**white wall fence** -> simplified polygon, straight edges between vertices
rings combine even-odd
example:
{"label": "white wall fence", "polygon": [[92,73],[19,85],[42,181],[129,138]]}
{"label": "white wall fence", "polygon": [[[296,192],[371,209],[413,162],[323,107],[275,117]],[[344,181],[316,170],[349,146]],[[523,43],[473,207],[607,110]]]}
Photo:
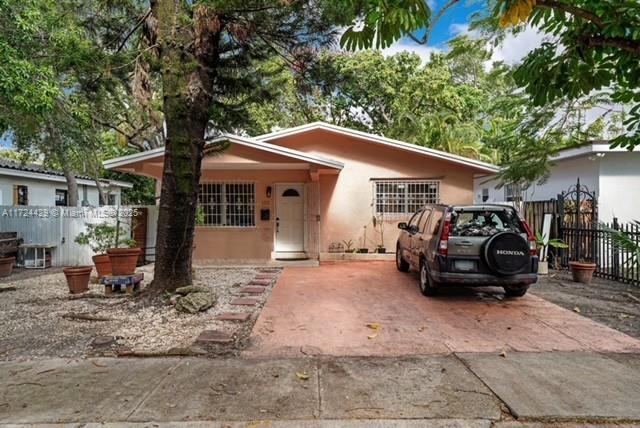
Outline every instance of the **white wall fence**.
{"label": "white wall fence", "polygon": [[[133,219],[139,206],[68,207],[25,206],[0,206],[0,232],[17,232],[18,237],[23,239],[25,244],[45,244],[55,246],[52,252],[52,266],[92,265],[93,251],[87,246],[83,246],[75,243],[76,236],[86,230],[86,224],[108,223],[115,225],[119,217],[122,230],[129,234]],[[155,248],[155,241],[158,206],[144,206],[148,209],[146,248]],[[151,250],[151,255],[156,253]]]}

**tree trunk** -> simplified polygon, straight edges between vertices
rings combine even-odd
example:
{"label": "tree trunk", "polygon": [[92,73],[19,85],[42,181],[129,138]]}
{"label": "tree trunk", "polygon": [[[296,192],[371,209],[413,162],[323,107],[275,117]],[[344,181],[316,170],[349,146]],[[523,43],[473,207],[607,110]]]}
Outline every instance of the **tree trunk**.
{"label": "tree trunk", "polygon": [[107,203],[108,202],[101,183],[99,177],[95,176],[94,175],[94,179],[99,196],[99,205],[106,205]]}
{"label": "tree trunk", "polygon": [[163,107],[167,130],[156,243],[156,256],[154,280],[148,289],[149,293],[156,294],[192,283],[192,252],[205,132],[209,117],[209,110],[212,99],[211,95],[213,70],[215,70],[215,59],[199,50],[203,43],[208,43],[207,49],[217,49],[218,40],[210,38],[210,34],[197,34],[197,23],[191,28],[183,24],[178,17],[185,12],[182,0],[159,0],[151,5],[158,22],[158,37],[161,51],[163,94]]}
{"label": "tree trunk", "polygon": [[76,177],[74,171],[70,168],[68,163],[66,161],[63,165],[63,170],[67,185],[67,205],[73,207],[78,207],[78,186]]}

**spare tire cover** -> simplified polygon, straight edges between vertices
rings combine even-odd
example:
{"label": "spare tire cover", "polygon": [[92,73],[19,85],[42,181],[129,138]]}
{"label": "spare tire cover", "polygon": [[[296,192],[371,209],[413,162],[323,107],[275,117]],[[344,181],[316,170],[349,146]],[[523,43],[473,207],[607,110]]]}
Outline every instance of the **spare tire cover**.
{"label": "spare tire cover", "polygon": [[516,233],[512,232],[501,232],[492,236],[485,244],[483,253],[486,263],[492,271],[501,275],[512,275],[521,272],[526,266],[530,266],[531,260],[528,243],[523,237]]}

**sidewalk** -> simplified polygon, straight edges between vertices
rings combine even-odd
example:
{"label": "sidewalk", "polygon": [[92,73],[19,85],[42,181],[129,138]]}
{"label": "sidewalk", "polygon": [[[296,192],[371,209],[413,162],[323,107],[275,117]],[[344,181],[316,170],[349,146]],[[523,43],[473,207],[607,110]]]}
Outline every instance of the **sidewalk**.
{"label": "sidewalk", "polygon": [[[110,423],[108,427],[125,426],[134,427],[153,426],[142,422],[161,422],[161,427],[246,426],[245,421],[263,421],[250,426],[315,428],[341,426],[357,428],[426,426],[420,419],[429,419],[429,426],[443,427],[534,426],[517,423],[513,417],[531,422],[556,420],[583,426],[588,422],[611,422],[640,423],[640,355],[627,354],[605,355],[590,353],[511,353],[504,357],[494,354],[466,354],[405,358],[356,358],[255,360],[239,359],[217,360],[188,358],[178,359],[138,359],[44,360],[0,363],[0,424]],[[213,425],[194,421],[231,421]]]}

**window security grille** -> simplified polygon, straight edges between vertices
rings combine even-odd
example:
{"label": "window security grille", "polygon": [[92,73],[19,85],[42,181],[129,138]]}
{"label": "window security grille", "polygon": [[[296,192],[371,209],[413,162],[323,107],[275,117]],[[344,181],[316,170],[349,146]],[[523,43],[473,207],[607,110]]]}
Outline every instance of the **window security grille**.
{"label": "window security grille", "polygon": [[255,184],[244,182],[210,182],[200,184],[199,202],[204,218],[204,226],[217,227],[255,227]]}
{"label": "window security grille", "polygon": [[374,181],[374,205],[376,214],[410,214],[415,212],[426,203],[439,203],[439,181],[429,180],[413,180],[409,181],[391,180]]}

